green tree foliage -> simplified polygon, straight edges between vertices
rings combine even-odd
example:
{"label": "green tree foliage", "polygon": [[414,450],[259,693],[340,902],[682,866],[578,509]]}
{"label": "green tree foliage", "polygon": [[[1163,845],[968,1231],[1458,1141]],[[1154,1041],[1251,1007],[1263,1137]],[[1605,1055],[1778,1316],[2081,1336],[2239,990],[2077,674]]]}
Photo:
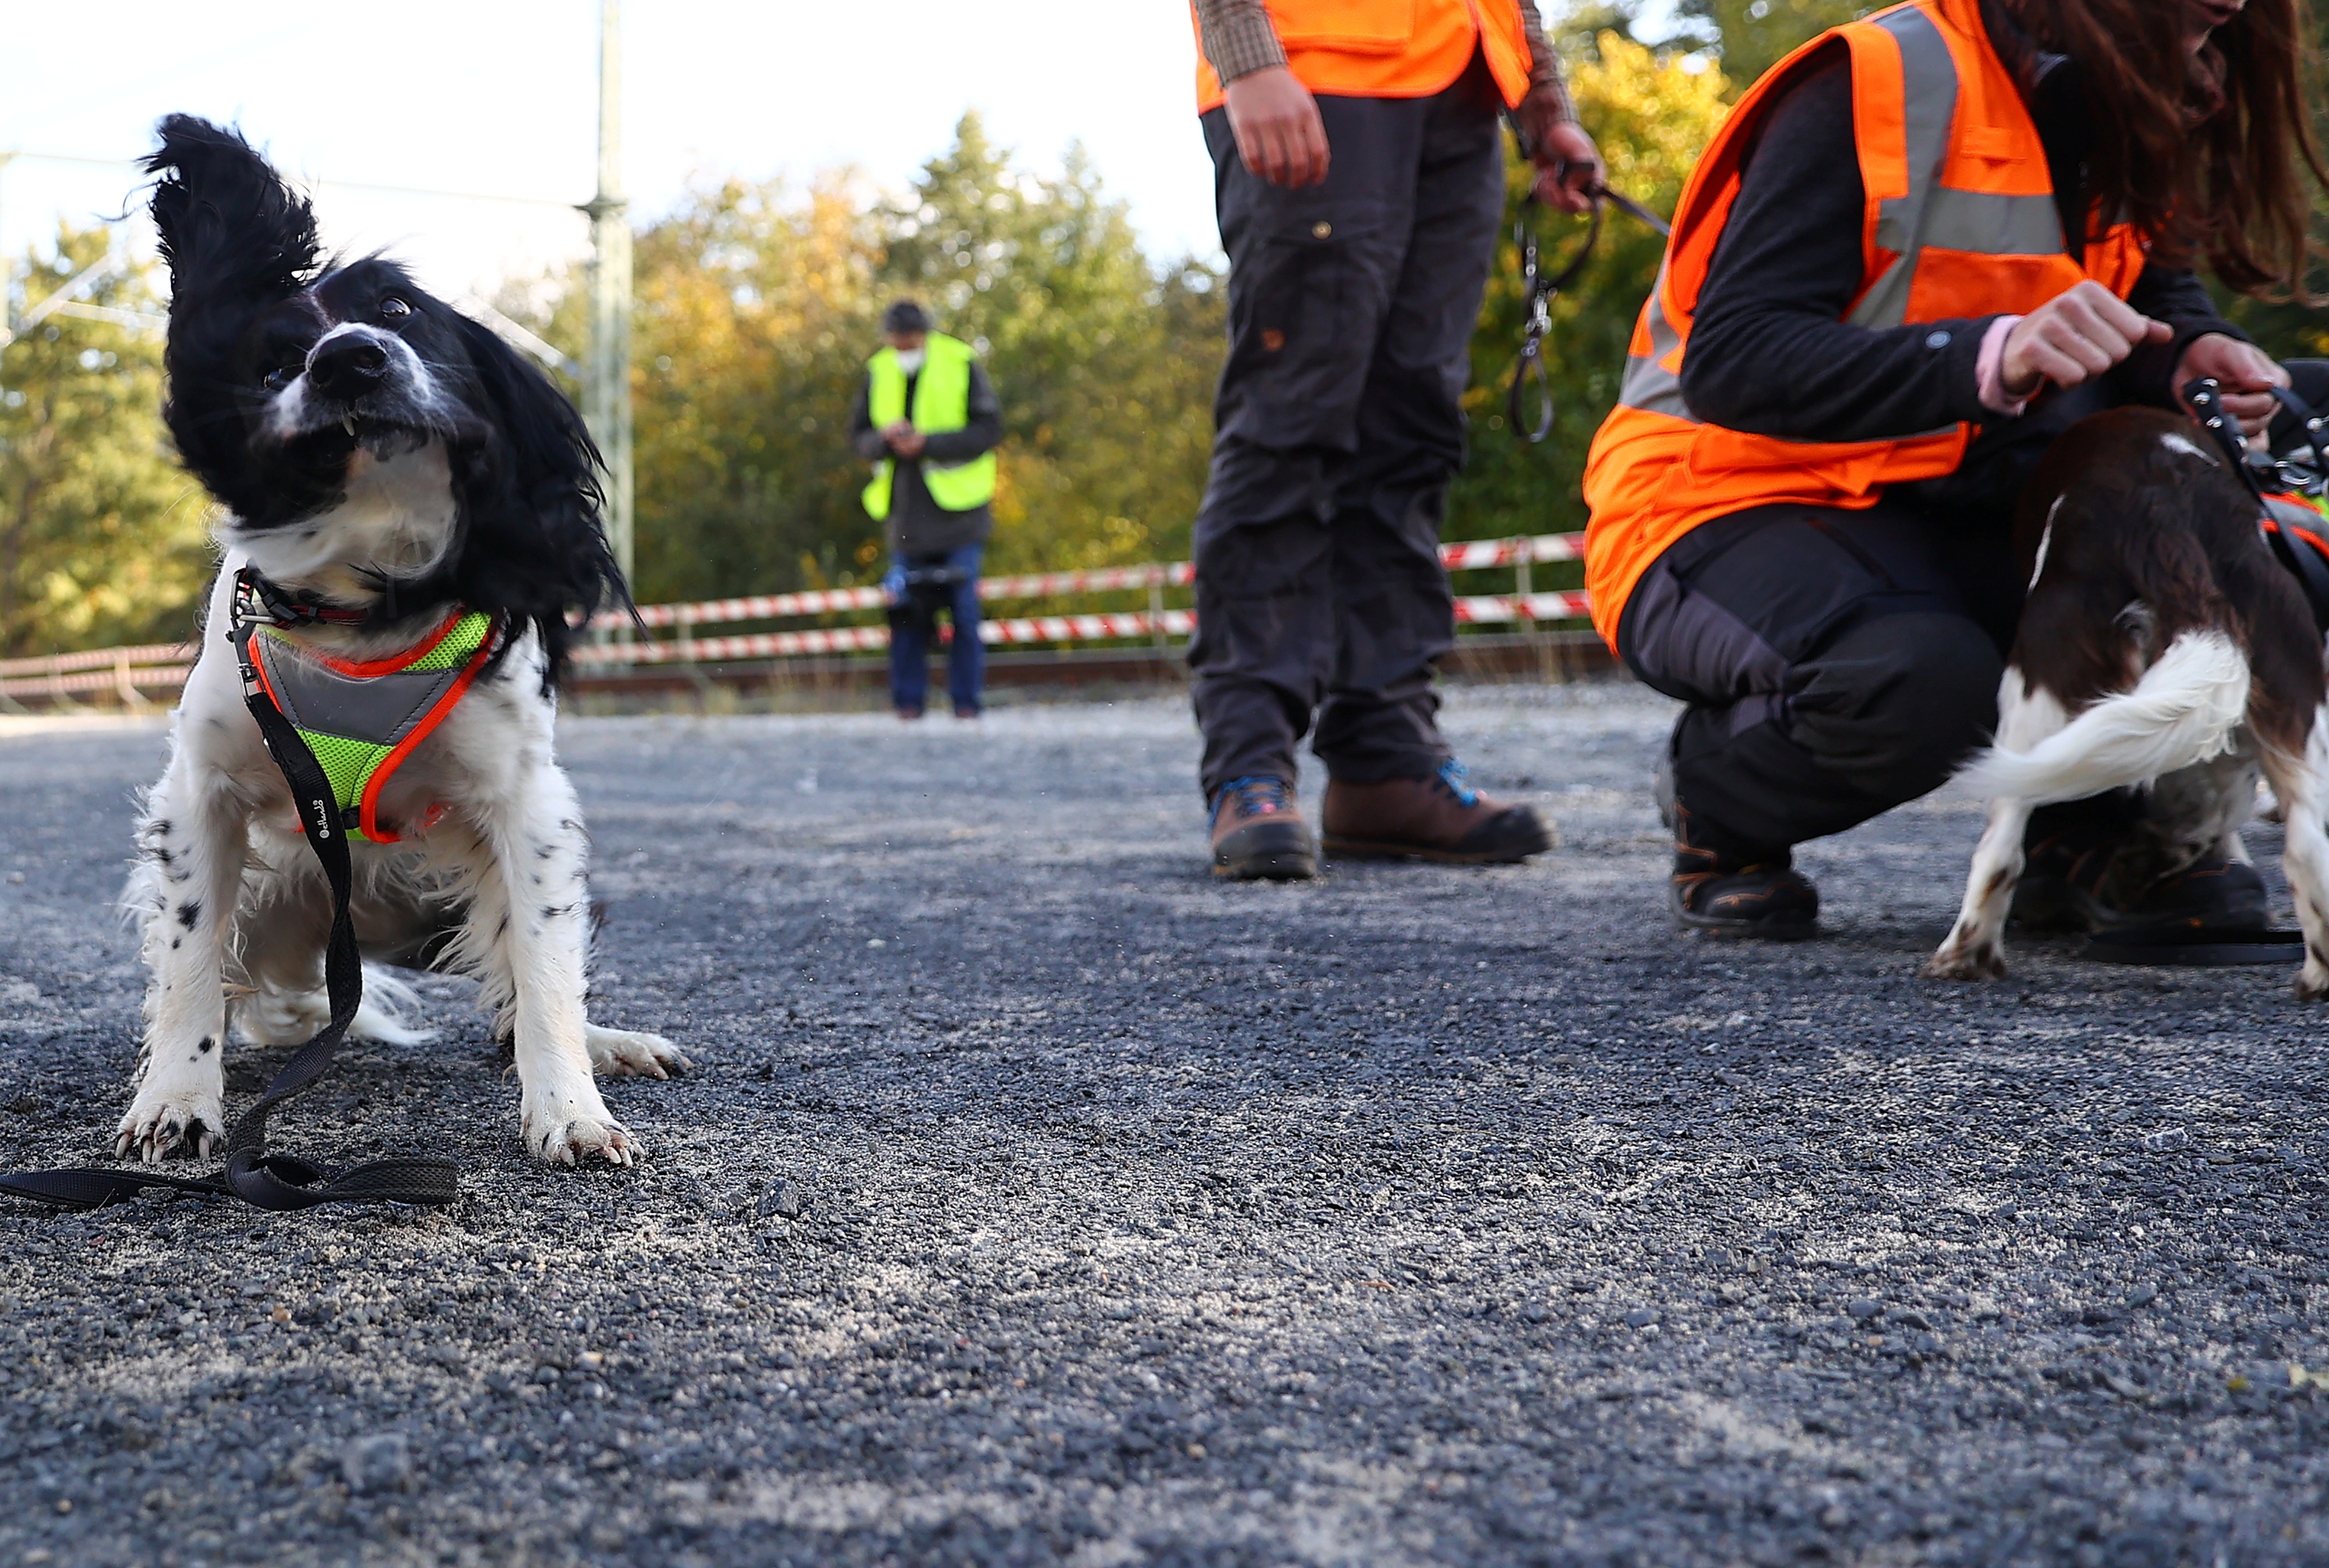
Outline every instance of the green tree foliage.
{"label": "green tree foliage", "polygon": [[[177,468],[159,416],[163,381],[160,336],[143,326],[53,313],[0,351],[0,651],[18,655],[186,637],[212,560],[204,527],[209,505],[197,486]],[[13,321],[106,253],[108,232],[61,228],[52,254],[29,256],[14,269]],[[149,315],[160,309],[141,271],[106,273],[81,290],[77,302],[100,309]]]}
{"label": "green tree foliage", "polygon": [[[1527,305],[1512,225],[1524,220],[1539,233],[1542,269],[1554,272],[1584,240],[1587,222],[1523,203],[1531,184],[1529,171],[1514,153],[1508,164],[1506,226],[1472,349],[1472,382],[1465,399],[1471,423],[1471,454],[1451,497],[1447,534],[1468,538],[1581,530],[1586,517],[1580,489],[1586,453],[1593,434],[1614,403],[1636,316],[1656,275],[1664,243],[1655,233],[1622,213],[1608,212],[1598,244],[1579,279],[1552,305],[1552,326],[1544,345],[1557,412],[1553,432],[1535,447],[1516,440],[1504,415],[1506,391],[1519,355]],[[1571,64],[1570,83],[1581,122],[1598,137],[1610,185],[1662,213],[1670,213],[1696,157],[1724,114],[1729,84],[1722,72],[1689,57],[1656,52],[1609,29]],[[1533,418],[1533,390],[1523,413]]]}
{"label": "green tree foliage", "polygon": [[1852,0],[1685,0],[1675,9],[1686,24],[1694,23],[1713,43],[1725,76],[1735,92],[1744,90],[1782,58],[1820,33],[1876,9],[1878,5]]}

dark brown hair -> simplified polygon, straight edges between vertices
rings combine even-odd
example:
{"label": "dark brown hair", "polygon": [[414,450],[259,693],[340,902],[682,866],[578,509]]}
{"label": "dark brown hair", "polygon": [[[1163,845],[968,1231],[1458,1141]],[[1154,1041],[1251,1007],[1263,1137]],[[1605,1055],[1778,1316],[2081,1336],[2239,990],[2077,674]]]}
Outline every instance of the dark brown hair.
{"label": "dark brown hair", "polygon": [[2006,0],[2012,11],[2046,44],[2080,63],[2095,113],[2089,192],[2105,213],[2134,222],[2152,241],[2156,258],[2175,266],[2202,261],[2230,288],[2247,293],[2286,292],[2306,300],[2311,183],[2329,184],[2313,132],[2305,85],[2313,65],[2305,0],[2249,0],[2238,15],[2216,29],[2195,60],[2186,40],[2204,20],[2190,0]]}

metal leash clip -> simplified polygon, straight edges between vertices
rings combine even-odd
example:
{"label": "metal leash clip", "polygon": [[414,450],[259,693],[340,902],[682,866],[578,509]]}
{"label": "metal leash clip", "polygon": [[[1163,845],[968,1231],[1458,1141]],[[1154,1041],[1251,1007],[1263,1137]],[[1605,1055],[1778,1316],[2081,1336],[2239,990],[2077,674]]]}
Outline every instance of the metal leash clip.
{"label": "metal leash clip", "polygon": [[[1552,432],[1557,411],[1542,345],[1551,326],[1551,302],[1582,273],[1601,232],[1604,214],[1603,193],[1596,183],[1588,232],[1572,257],[1549,279],[1542,276],[1537,240],[1529,222],[1530,209],[1538,204],[1532,193],[1523,201],[1514,226],[1514,241],[1521,257],[1523,284],[1528,298],[1528,313],[1521,352],[1508,392],[1506,415],[1516,435],[1530,444],[1541,443]],[[1533,422],[1524,418],[1525,387],[1533,380],[1540,402]]]}
{"label": "metal leash clip", "polygon": [[[1523,200],[1513,232],[1521,260],[1523,287],[1528,296],[1527,317],[1522,349],[1506,397],[1506,416],[1516,436],[1530,444],[1540,444],[1551,433],[1557,411],[1542,346],[1551,324],[1551,302],[1580,276],[1595,248],[1604,225],[1605,203],[1613,203],[1663,237],[1670,237],[1670,225],[1641,203],[1614,191],[1597,177],[1584,191],[1591,202],[1589,228],[1575,253],[1549,280],[1542,276],[1538,243],[1529,222],[1530,209],[1538,203],[1532,190]],[[1533,422],[1524,417],[1525,389],[1532,381],[1535,385],[1540,406]],[[1565,160],[1553,170],[1555,180],[1564,179],[1571,165]],[[1530,150],[1525,136],[1521,138],[1524,156]]]}

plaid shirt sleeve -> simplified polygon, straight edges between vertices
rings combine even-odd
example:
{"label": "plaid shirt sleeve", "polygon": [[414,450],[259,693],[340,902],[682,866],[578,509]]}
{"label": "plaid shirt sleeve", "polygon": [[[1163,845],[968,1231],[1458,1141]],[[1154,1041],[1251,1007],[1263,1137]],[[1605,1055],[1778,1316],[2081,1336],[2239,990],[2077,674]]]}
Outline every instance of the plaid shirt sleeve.
{"label": "plaid shirt sleeve", "polygon": [[1564,83],[1558,59],[1552,52],[1535,0],[1517,0],[1522,19],[1532,53],[1530,94],[1548,93],[1556,108],[1551,119],[1573,121],[1577,116]]}
{"label": "plaid shirt sleeve", "polygon": [[1258,71],[1286,64],[1287,57],[1261,0],[1195,0],[1202,52],[1224,84]]}

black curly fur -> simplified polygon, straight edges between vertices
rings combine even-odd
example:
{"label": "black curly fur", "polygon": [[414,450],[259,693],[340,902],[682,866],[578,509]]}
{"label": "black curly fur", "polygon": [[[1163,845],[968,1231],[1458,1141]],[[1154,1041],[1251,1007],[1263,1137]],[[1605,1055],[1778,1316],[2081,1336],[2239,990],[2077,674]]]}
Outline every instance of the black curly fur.
{"label": "black curly fur", "polygon": [[540,369],[486,327],[426,294],[394,263],[372,257],[342,267],[325,267],[311,208],[238,133],[187,115],[171,115],[159,124],[160,146],[144,164],[157,178],[151,204],[173,282],[165,416],[185,465],[237,519],[237,528],[258,532],[295,524],[339,501],[354,442],[326,436],[264,447],[253,440],[269,402],[259,382],[287,337],[295,354],[356,305],[393,290],[413,307],[399,329],[461,409],[427,431],[444,441],[457,505],[456,537],[439,565],[421,578],[380,580],[379,624],[442,615],[454,601],[533,626],[546,654],[546,684],[562,677],[573,645],[569,613],[630,604],[602,527],[601,458],[571,403]]}

